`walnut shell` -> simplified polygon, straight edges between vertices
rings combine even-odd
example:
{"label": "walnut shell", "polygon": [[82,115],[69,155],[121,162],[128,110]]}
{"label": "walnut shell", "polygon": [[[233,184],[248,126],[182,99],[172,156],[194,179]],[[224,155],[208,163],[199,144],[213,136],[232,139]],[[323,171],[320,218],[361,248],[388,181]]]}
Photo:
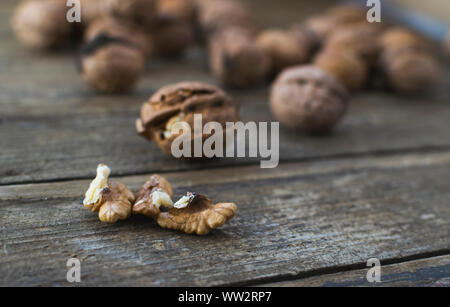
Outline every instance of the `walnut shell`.
{"label": "walnut shell", "polygon": [[12,21],[12,26],[17,37],[21,43],[28,47],[38,49],[48,49],[60,47],[69,41],[73,32],[73,24],[69,23],[66,18],[67,9],[66,2],[59,0],[28,0],[20,3],[16,9]]}
{"label": "walnut shell", "polygon": [[372,65],[378,57],[380,51],[380,47],[378,37],[381,31],[380,27],[376,24],[365,23],[363,23],[341,26],[331,32],[325,41],[324,48],[327,49],[351,49],[359,55],[367,64]]}
{"label": "walnut shell", "polygon": [[224,1],[222,0],[198,0],[196,1],[198,13],[198,26],[201,32],[201,35],[203,39],[207,40],[218,32],[230,27],[236,28],[236,27],[244,29],[255,34],[257,33],[258,27],[245,6],[242,2],[231,0]]}
{"label": "walnut shell", "polygon": [[156,219],[160,212],[160,206],[166,204],[157,200],[153,196],[155,191],[159,191],[162,193],[166,193],[169,198],[172,198],[173,194],[172,188],[169,182],[164,178],[156,174],[151,176],[147,182],[142,186],[136,195],[136,201],[133,207],[133,214],[142,214],[152,218]]}
{"label": "walnut shell", "polygon": [[319,53],[314,60],[314,64],[318,67],[331,74],[343,84],[349,91],[354,91],[362,89],[367,83],[369,76],[369,65],[352,49],[338,49],[326,48]]}
{"label": "walnut shell", "polygon": [[288,68],[282,72],[271,87],[270,102],[271,109],[276,119],[289,128],[308,133],[314,134],[325,133],[329,131],[336,125],[346,112],[348,104],[348,95],[345,89],[334,77],[317,67],[310,65]]}
{"label": "walnut shell", "polygon": [[240,88],[247,88],[255,85],[266,79],[270,71],[270,58],[254,40],[250,33],[240,28],[226,28],[228,29],[215,34],[211,39],[209,46],[209,58],[210,68],[214,76],[224,84],[229,87]]}
{"label": "walnut shell", "polygon": [[440,64],[436,57],[428,52],[418,49],[411,49],[407,48],[402,50],[393,50],[390,52],[384,52],[381,61],[381,65],[389,85],[396,91],[405,94],[414,94],[424,92],[435,86],[440,77]]}
{"label": "walnut shell", "polygon": [[115,18],[111,16],[105,16],[99,18],[92,22],[86,30],[84,35],[84,39],[86,42],[90,42],[100,35],[105,35],[111,37],[120,38],[128,41],[140,49],[144,55],[149,56],[152,52],[153,47],[150,39],[142,28],[125,20]]}
{"label": "walnut shell", "polygon": [[256,39],[256,44],[269,56],[273,73],[278,73],[285,68],[291,66],[302,64],[307,62],[310,56],[311,48],[311,43],[307,41],[305,36],[303,42],[300,42],[300,38],[298,34],[295,37],[291,32],[278,29],[271,29],[260,32]]}
{"label": "walnut shell", "polygon": [[119,93],[131,90],[135,85],[144,71],[145,67],[145,57],[139,48],[120,38],[115,38],[104,35],[99,35],[84,47],[80,60],[80,67],[84,81],[93,88],[101,92],[110,93]]}
{"label": "walnut shell", "polygon": [[168,212],[161,212],[157,219],[158,224],[163,228],[182,231],[188,234],[207,235],[211,230],[221,226],[234,217],[237,210],[237,207],[235,203],[220,203],[213,205],[211,200],[204,196],[199,194],[188,193],[186,197],[186,203],[183,207],[179,208],[174,207],[170,208]]}
{"label": "walnut shell", "polygon": [[[171,144],[180,134],[172,134],[170,130],[171,123],[176,120],[188,123],[193,130],[194,126],[194,114],[202,114],[203,124],[212,121],[219,122],[224,128],[226,122],[236,122],[238,119],[237,106],[233,99],[216,87],[199,82],[182,82],[176,84],[165,86],[154,94],[141,108],[141,118],[136,121],[136,128],[138,133],[142,136],[155,142],[161,150],[172,157]],[[210,136],[209,134],[196,135],[192,130],[191,137],[191,141],[194,142],[195,138],[200,137],[204,140]],[[192,152],[195,146],[191,145]]]}

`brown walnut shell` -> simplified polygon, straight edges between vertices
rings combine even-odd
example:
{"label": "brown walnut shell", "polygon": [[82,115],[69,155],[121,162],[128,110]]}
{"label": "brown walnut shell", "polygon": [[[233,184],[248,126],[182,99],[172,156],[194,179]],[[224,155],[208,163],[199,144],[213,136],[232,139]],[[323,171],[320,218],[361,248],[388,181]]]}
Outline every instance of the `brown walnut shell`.
{"label": "brown walnut shell", "polygon": [[[194,114],[202,114],[203,125],[211,121],[216,121],[225,127],[226,122],[235,122],[238,120],[237,107],[235,101],[221,90],[213,86],[199,82],[182,82],[176,84],[165,86],[154,94],[141,108],[141,118],[136,121],[136,128],[138,133],[142,136],[155,142],[162,151],[168,155],[172,155],[171,148],[172,143],[180,134],[174,134],[170,136],[166,136],[167,126],[174,118],[182,116],[181,120],[190,125],[191,129],[194,127]],[[194,142],[195,138],[202,138],[203,140],[209,137],[209,134],[195,135],[192,130],[191,136],[191,141]],[[194,147],[193,144],[191,147],[193,152]]]}
{"label": "brown walnut shell", "polygon": [[314,64],[318,67],[331,74],[343,84],[349,91],[354,91],[362,89],[367,83],[369,75],[369,65],[352,49],[338,49],[326,48],[319,53],[314,60]]}
{"label": "brown walnut shell", "polygon": [[305,38],[304,42],[300,42],[300,38],[298,34],[295,37],[291,32],[277,29],[272,29],[270,30],[263,31],[256,37],[256,44],[269,56],[273,73],[277,73],[287,67],[306,63],[310,57],[311,45]]}
{"label": "brown walnut shell", "polygon": [[171,186],[169,182],[165,178],[155,174],[151,176],[147,182],[142,186],[136,195],[136,201],[133,207],[133,214],[142,214],[149,217],[156,219],[160,212],[160,208],[155,204],[152,198],[152,193],[156,190],[160,190],[166,192],[171,198],[173,195],[173,191]]}
{"label": "brown walnut shell", "polygon": [[59,0],[28,0],[20,3],[16,9],[12,21],[12,26],[17,37],[21,43],[28,47],[38,49],[47,49],[56,48],[61,46],[68,42],[73,32],[73,24],[69,23],[66,18],[67,10],[66,2]]}
{"label": "brown walnut shell", "polygon": [[120,38],[124,40],[128,40],[131,44],[133,44],[141,50],[143,54],[147,56],[151,54],[153,48],[152,43],[148,36],[142,28],[134,24],[127,21],[127,20],[115,18],[111,16],[105,16],[99,18],[92,22],[86,30],[84,36],[84,40],[88,42],[92,41],[98,36],[103,34],[111,37]]}
{"label": "brown walnut shell", "polygon": [[114,38],[104,35],[100,35],[86,45],[82,53],[80,60],[80,68],[84,81],[93,88],[101,92],[110,93],[119,93],[131,90],[135,85],[144,71],[145,67],[145,58],[140,49],[130,43],[119,38]]}
{"label": "brown walnut shell", "polygon": [[255,85],[266,79],[270,71],[270,58],[258,44],[254,40],[252,34],[240,28],[226,28],[228,29],[215,34],[212,38],[209,45],[209,58],[210,68],[214,76],[224,84],[229,87],[240,88],[247,88]]}
{"label": "brown walnut shell", "polygon": [[288,68],[282,72],[271,87],[270,102],[271,109],[276,119],[280,121],[285,126],[298,131],[314,134],[325,133],[329,131],[336,125],[346,112],[348,104],[348,95],[345,89],[333,76],[314,66],[310,65]]}
{"label": "brown walnut shell", "polygon": [[235,203],[220,203],[213,205],[211,200],[204,196],[199,194],[188,193],[189,201],[186,207],[178,209],[174,207],[170,208],[168,212],[161,212],[157,219],[158,224],[163,228],[182,231],[188,234],[207,235],[211,230],[221,226],[234,217],[237,210],[237,207]]}

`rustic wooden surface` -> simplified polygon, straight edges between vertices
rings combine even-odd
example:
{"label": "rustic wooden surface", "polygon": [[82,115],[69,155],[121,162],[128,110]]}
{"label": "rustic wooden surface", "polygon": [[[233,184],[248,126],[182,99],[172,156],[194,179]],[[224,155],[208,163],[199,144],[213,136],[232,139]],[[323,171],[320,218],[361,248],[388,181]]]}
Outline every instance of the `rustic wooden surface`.
{"label": "rustic wooden surface", "polygon": [[[320,138],[310,138],[282,130],[280,136],[281,165],[275,170],[261,170],[257,160],[227,159],[191,163],[175,161],[163,156],[155,146],[136,136],[133,121],[138,116],[140,104],[160,86],[177,81],[194,79],[217,83],[208,75],[203,52],[194,50],[176,61],[156,60],[149,64],[149,71],[134,93],[122,97],[95,94],[82,83],[73,64],[73,52],[67,51],[50,54],[37,54],[23,49],[14,40],[7,24],[16,0],[3,0],[0,5],[0,202],[0,285],[66,285],[66,262],[69,257],[78,257],[82,262],[82,285],[259,285],[275,282],[279,285],[364,285],[366,259],[377,257],[386,265],[386,285],[448,285],[450,241],[450,82],[448,68],[438,89],[426,97],[401,98],[388,93],[365,92],[356,96],[346,119],[332,135]],[[96,217],[81,206],[81,200],[99,161],[112,166],[113,174],[135,191],[151,172],[164,172],[179,195],[189,190],[204,193],[218,201],[236,201],[240,207],[237,217],[222,228],[205,237],[189,236],[161,229],[151,221],[138,216],[115,225],[100,224]],[[326,6],[327,1],[317,1],[305,8],[303,2],[286,0],[283,6],[265,0],[250,2],[257,16],[268,26],[284,26]],[[267,104],[267,90],[265,86],[247,91],[230,91],[241,104],[242,120],[272,121]],[[270,15],[274,6],[283,12]]]}

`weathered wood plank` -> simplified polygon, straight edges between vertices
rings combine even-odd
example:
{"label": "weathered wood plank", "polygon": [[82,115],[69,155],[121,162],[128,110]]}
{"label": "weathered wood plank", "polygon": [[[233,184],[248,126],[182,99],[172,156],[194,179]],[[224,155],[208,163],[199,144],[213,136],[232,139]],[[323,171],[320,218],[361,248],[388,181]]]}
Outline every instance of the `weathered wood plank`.
{"label": "weathered wood plank", "polygon": [[[147,218],[137,217],[115,225],[104,225],[81,205],[82,195],[88,184],[87,180],[64,182],[0,187],[0,285],[65,285],[66,262],[69,257],[76,256],[82,260],[82,285],[179,285],[183,286],[204,285],[255,284],[280,278],[292,277],[313,271],[361,264],[373,256],[382,260],[401,258],[419,254],[450,250],[449,234],[450,230],[450,152],[413,155],[282,164],[278,169],[268,171],[252,166],[166,174],[174,186],[176,196],[189,190],[203,193],[218,201],[235,200],[239,206],[238,215],[231,223],[205,237],[189,236],[161,229]],[[135,191],[144,180],[145,175],[119,179]]]}
{"label": "weathered wood plank", "polygon": [[[77,74],[70,51],[49,54],[35,53],[21,48],[13,38],[6,23],[9,19],[14,1],[2,1],[0,24],[2,43],[0,51],[0,146],[0,184],[47,181],[90,177],[97,162],[104,162],[115,166],[117,174],[126,175],[145,173],[155,171],[173,171],[195,169],[215,166],[247,164],[256,161],[243,159],[225,159],[196,163],[178,162],[163,156],[156,147],[135,135],[134,120],[138,115],[141,102],[145,100],[158,88],[166,84],[183,80],[200,80],[216,84],[208,72],[204,53],[194,50],[178,60],[150,60],[148,72],[134,93],[124,96],[110,96],[98,95],[87,88]],[[355,98],[350,114],[333,135],[321,138],[305,137],[282,129],[280,137],[281,160],[288,161],[330,156],[428,148],[447,148],[450,144],[450,109],[447,104],[450,98],[448,79],[436,93],[429,98],[401,99],[389,94],[366,93]],[[285,25],[313,11],[319,11],[327,1],[316,1],[305,10],[299,1],[288,1],[281,7],[272,1],[253,1],[255,13],[265,25]],[[241,116],[244,121],[272,121],[267,102],[268,90],[263,87],[255,90],[230,92],[241,104]],[[274,5],[283,10],[283,14],[268,14]]]}
{"label": "weathered wood plank", "polygon": [[381,270],[381,282],[377,283],[368,283],[366,276],[369,268],[312,277],[299,280],[275,283],[264,285],[270,287],[364,287],[450,287],[450,255],[429,258],[388,265],[382,265]]}

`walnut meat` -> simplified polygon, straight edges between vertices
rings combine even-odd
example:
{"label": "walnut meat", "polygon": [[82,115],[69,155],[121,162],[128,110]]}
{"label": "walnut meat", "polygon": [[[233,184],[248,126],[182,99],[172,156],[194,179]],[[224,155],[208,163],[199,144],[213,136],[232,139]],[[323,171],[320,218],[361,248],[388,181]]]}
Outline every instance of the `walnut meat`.
{"label": "walnut meat", "polygon": [[225,134],[225,123],[238,121],[237,106],[233,99],[216,87],[199,82],[183,82],[175,84],[166,86],[155,93],[141,108],[141,118],[136,121],[136,128],[138,133],[142,136],[155,142],[161,150],[167,154],[172,156],[171,146],[173,141],[180,135],[179,131],[173,131],[176,123],[187,123],[192,130],[191,133],[191,157],[194,157],[194,142],[196,138],[201,138],[204,140],[210,136],[209,134],[196,135],[194,131],[194,114],[201,114],[203,125],[208,122],[215,121],[222,125]]}
{"label": "walnut meat", "polygon": [[251,33],[240,28],[227,28],[227,29],[215,34],[211,39],[209,43],[209,61],[211,70],[214,76],[224,84],[229,87],[242,88],[250,87],[255,85],[266,79],[270,70],[270,58],[258,44],[254,40]]}
{"label": "walnut meat", "polygon": [[329,131],[336,125],[346,112],[348,104],[348,95],[345,89],[334,77],[322,70],[311,65],[288,68],[282,72],[272,86],[270,97],[270,103],[273,114],[282,124],[292,129],[312,134],[325,133]]}
{"label": "walnut meat", "polygon": [[169,182],[164,178],[156,174],[151,176],[147,182],[141,187],[136,196],[136,201],[133,207],[133,214],[142,214],[149,217],[156,219],[160,212],[160,207],[169,207],[173,205],[172,199],[173,193],[172,188]]}
{"label": "walnut meat", "polygon": [[98,91],[106,93],[119,93],[131,90],[135,85],[144,71],[145,67],[145,57],[139,48],[128,41],[123,39],[100,34],[86,45],[83,49],[80,58],[80,70],[86,83]]}
{"label": "walnut meat", "polygon": [[299,33],[296,35],[289,31],[277,29],[271,29],[260,32],[256,39],[256,43],[270,58],[272,72],[277,73],[287,67],[306,63],[309,59],[312,47],[312,43],[308,41],[306,36],[300,37]]}
{"label": "walnut meat", "polygon": [[118,182],[109,182],[110,169],[106,165],[100,164],[97,169],[97,175],[90,185],[89,189],[87,190],[83,204],[84,206],[93,212],[98,212],[99,219],[103,222],[110,223],[114,223],[118,221],[127,219],[131,213],[132,205],[135,200],[134,194],[124,185]]}
{"label": "walnut meat", "polygon": [[168,212],[161,212],[157,219],[158,224],[163,228],[165,228],[182,231],[188,234],[207,235],[211,230],[221,226],[234,217],[237,210],[237,207],[235,203],[220,203],[213,205],[211,200],[200,194],[189,193],[183,197],[168,210]]}
{"label": "walnut meat", "polygon": [[49,49],[59,47],[68,42],[73,32],[73,25],[67,21],[66,17],[67,9],[65,1],[57,0],[28,0],[22,2],[17,8],[12,19],[12,26],[17,37],[25,46],[37,49]]}

